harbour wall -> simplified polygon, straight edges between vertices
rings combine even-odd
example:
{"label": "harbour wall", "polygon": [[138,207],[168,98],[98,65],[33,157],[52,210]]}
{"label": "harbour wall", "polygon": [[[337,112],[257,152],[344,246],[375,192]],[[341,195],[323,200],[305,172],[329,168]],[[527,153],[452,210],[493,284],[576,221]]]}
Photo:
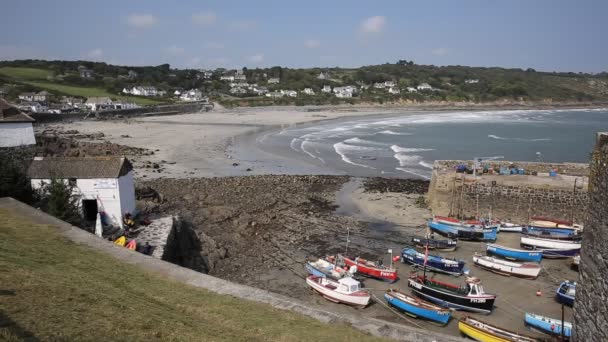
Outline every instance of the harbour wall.
{"label": "harbour wall", "polygon": [[581,260],[574,312],[574,341],[608,341],[608,312],[606,294],[608,287],[608,238],[606,234],[608,230],[608,132],[604,133],[598,133],[596,147],[592,154],[590,166],[589,201],[589,214],[585,223],[581,255]]}
{"label": "harbour wall", "polygon": [[[589,182],[589,168],[587,164],[573,163],[541,163],[504,161],[483,163],[487,171],[483,172],[483,167],[479,169],[479,173],[475,176],[466,172],[456,172],[457,165],[467,165],[471,169],[472,161],[446,160],[448,161],[435,161],[428,196],[429,205],[435,215],[447,215],[471,218],[479,215],[487,217],[491,213],[492,217],[522,223],[527,221],[530,216],[546,216],[565,219],[573,219],[578,222],[583,222],[586,216],[587,196],[587,189]],[[498,174],[497,170],[510,168],[524,170],[523,174]]]}

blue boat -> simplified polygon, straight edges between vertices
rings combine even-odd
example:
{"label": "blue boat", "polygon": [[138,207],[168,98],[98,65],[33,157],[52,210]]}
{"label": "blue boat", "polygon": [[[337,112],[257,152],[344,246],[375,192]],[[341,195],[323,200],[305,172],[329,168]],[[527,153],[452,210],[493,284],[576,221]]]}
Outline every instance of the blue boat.
{"label": "blue boat", "polygon": [[563,303],[570,306],[573,306],[575,298],[577,282],[564,281],[559,286],[556,291],[556,298],[558,302]]}
{"label": "blue boat", "polygon": [[573,257],[580,254],[580,248],[560,249],[541,249],[537,248],[536,250],[542,252],[544,258],[551,258],[555,259],[562,258],[566,258]]}
{"label": "blue boat", "polygon": [[574,240],[578,239],[582,239],[582,235],[575,230],[563,228],[552,228],[531,226],[527,226],[522,228],[522,234],[532,235],[540,237],[544,237],[552,239],[570,239]]}
{"label": "blue boat", "polygon": [[[426,269],[435,272],[458,276],[468,272],[468,269],[465,269],[465,261],[448,258],[444,258],[439,256],[428,255],[426,266]],[[413,248],[404,248],[401,253],[401,259],[403,263],[411,264],[417,267],[424,267],[425,254],[419,252]]]}
{"label": "blue boat", "polygon": [[506,259],[514,260],[527,261],[540,262],[543,256],[543,252],[531,250],[526,250],[516,249],[495,244],[488,244],[486,249],[488,254],[495,255],[502,257]]}
{"label": "blue boat", "polygon": [[398,290],[392,289],[388,289],[384,295],[384,297],[389,304],[405,312],[410,315],[426,319],[446,325],[448,323],[451,316],[451,310],[446,308],[441,307],[421,299],[410,296]]}
{"label": "blue boat", "polygon": [[459,236],[458,235],[458,227],[453,225],[444,224],[431,220],[428,223],[428,225],[431,230],[436,232],[440,234],[451,238]]}
{"label": "blue boat", "polygon": [[[562,322],[558,319],[554,319],[531,313],[525,313],[525,324],[535,328],[545,333],[555,336],[561,336],[562,330]],[[572,330],[572,324],[569,322],[564,322],[564,336],[570,338]]]}
{"label": "blue boat", "polygon": [[345,277],[353,277],[353,275],[345,268],[340,267],[326,260],[322,259],[318,259],[317,261],[307,261],[305,265],[306,272],[312,275],[319,277],[326,277],[333,280],[338,280]]}
{"label": "blue boat", "polygon": [[431,230],[443,235],[451,238],[456,237],[463,240],[484,241],[495,241],[497,237],[498,227],[496,226],[485,228],[474,226],[469,227],[465,226],[458,226],[440,223],[436,221],[430,220],[428,224]]}

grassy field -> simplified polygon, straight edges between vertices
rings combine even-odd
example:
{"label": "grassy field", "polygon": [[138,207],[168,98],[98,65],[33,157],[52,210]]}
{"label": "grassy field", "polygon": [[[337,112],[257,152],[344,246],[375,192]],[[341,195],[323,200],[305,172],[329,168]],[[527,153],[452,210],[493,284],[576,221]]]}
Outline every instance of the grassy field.
{"label": "grassy field", "polygon": [[169,280],[122,263],[111,257],[71,243],[52,227],[33,224],[22,217],[18,217],[4,209],[0,210],[0,340],[109,341],[265,341],[269,340],[292,341],[300,340],[313,341],[366,341],[375,339],[345,325],[339,324],[327,325],[295,313],[275,309],[270,306],[216,294]]}
{"label": "grassy field", "polygon": [[0,74],[19,80],[44,80],[51,74],[48,70],[32,68],[18,67],[2,67],[0,70]]}

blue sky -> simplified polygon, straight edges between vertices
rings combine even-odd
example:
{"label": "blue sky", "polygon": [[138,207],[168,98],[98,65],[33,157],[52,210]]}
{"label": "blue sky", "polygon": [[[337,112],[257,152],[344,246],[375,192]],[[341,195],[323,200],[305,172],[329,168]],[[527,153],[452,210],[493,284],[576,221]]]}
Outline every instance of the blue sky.
{"label": "blue sky", "polygon": [[80,0],[1,0],[3,14],[0,23],[0,60],[28,58],[96,60],[125,65],[153,65],[168,63],[175,67],[193,67],[198,68],[246,66],[250,67],[279,65],[292,67],[331,66],[351,67],[389,62],[405,59],[421,64],[518,67],[549,71],[573,71],[596,72],[608,70],[608,1],[522,0],[487,1],[479,0],[370,1],[350,0],[301,1],[247,0],[194,1],[120,0],[92,1]]}

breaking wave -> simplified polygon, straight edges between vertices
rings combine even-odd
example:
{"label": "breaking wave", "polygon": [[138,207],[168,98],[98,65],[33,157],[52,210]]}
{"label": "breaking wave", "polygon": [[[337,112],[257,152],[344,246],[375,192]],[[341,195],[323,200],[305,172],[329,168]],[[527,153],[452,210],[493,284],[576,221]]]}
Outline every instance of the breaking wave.
{"label": "breaking wave", "polygon": [[550,141],[553,139],[549,138],[537,138],[533,139],[519,138],[510,138],[502,137],[495,135],[492,134],[488,135],[488,138],[499,140],[513,141],[530,142],[546,141]]}
{"label": "breaking wave", "polygon": [[396,135],[412,135],[412,133],[408,133],[402,132],[404,133],[397,132],[390,130],[386,130],[378,132],[378,134]]}
{"label": "breaking wave", "polygon": [[429,169],[433,169],[433,165],[424,161],[420,161],[419,164],[420,165],[424,167]]}
{"label": "breaking wave", "polygon": [[397,145],[392,145],[391,148],[395,153],[408,153],[417,152],[432,151],[435,149],[416,148],[409,148],[401,147]]}
{"label": "breaking wave", "polygon": [[409,168],[404,168],[398,167],[400,168],[396,168],[396,170],[411,174],[421,178],[425,180],[430,180],[430,177],[418,170]]}
{"label": "breaking wave", "polygon": [[400,166],[406,166],[417,165],[423,157],[416,155],[411,155],[400,153],[395,153],[394,158],[398,160]]}
{"label": "breaking wave", "polygon": [[344,143],[353,144],[373,145],[384,146],[388,145],[383,143],[367,140],[361,139],[357,137],[353,137],[355,138],[352,138],[344,140]]}
{"label": "breaking wave", "polygon": [[333,145],[335,151],[341,158],[343,162],[350,164],[362,167],[372,169],[376,169],[370,166],[354,162],[346,154],[350,152],[362,151],[377,150],[376,148],[363,147],[348,145],[342,142],[340,142]]}

